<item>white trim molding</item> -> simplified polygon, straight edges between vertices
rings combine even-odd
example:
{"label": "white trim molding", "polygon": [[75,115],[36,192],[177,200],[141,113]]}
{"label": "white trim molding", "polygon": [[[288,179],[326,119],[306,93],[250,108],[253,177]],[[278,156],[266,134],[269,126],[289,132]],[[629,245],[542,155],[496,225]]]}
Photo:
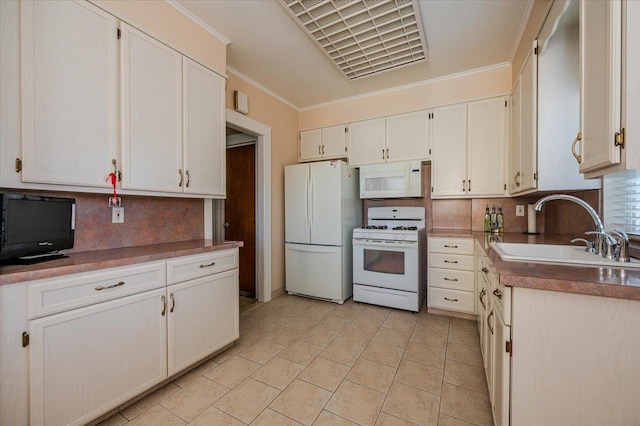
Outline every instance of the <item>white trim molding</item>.
{"label": "white trim molding", "polygon": [[191,20],[206,31],[221,41],[226,45],[230,44],[230,40],[222,34],[201,19],[175,0],[165,0],[166,3],[173,7]]}
{"label": "white trim molding", "polygon": [[256,225],[257,261],[257,297],[260,302],[267,302],[271,300],[272,294],[271,272],[272,268],[271,251],[271,127],[230,109],[226,109],[226,122],[227,126],[256,137],[257,165],[256,183],[257,197]]}
{"label": "white trim molding", "polygon": [[297,111],[301,110],[295,105],[272,91],[261,84],[252,79],[241,72],[228,65],[227,66],[227,72],[230,72],[250,83],[271,96],[292,108]]}
{"label": "white trim molding", "polygon": [[338,104],[355,100],[368,98],[370,97],[418,87],[431,84],[438,82],[461,77],[500,68],[507,66],[511,66],[511,63],[507,62],[496,64],[471,70],[443,76],[395,87],[353,96],[310,106],[298,109],[300,112]]}

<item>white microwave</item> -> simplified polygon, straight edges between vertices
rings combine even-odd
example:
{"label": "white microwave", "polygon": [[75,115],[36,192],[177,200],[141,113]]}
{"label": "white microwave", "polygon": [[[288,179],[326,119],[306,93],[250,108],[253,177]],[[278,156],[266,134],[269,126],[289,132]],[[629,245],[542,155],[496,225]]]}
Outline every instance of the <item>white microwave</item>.
{"label": "white microwave", "polygon": [[360,199],[376,198],[423,197],[422,186],[422,166],[421,161],[408,161],[406,162],[399,162],[365,166],[360,166]]}

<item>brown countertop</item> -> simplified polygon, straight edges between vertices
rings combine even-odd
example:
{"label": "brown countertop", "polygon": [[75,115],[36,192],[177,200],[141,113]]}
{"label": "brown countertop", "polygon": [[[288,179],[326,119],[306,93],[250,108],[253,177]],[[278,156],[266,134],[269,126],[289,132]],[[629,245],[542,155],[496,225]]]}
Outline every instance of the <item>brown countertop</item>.
{"label": "brown countertop", "polygon": [[211,240],[193,240],[180,242],[121,248],[107,250],[73,253],[64,258],[47,261],[31,265],[6,265],[0,266],[0,285],[15,283],[107,268],[123,266],[209,252],[238,247],[243,247],[243,242],[231,241],[223,243],[215,243]]}
{"label": "brown countertop", "polygon": [[[503,260],[493,249],[490,243],[497,235],[465,230],[434,230],[428,233],[428,237],[473,238],[480,243],[496,269],[501,283],[507,286],[585,294],[635,300],[640,300],[640,269],[619,267],[597,267],[593,266],[526,262]],[[511,243],[550,244],[558,244],[569,245],[572,236],[562,235],[525,235],[521,233],[505,233],[498,236],[500,242]]]}

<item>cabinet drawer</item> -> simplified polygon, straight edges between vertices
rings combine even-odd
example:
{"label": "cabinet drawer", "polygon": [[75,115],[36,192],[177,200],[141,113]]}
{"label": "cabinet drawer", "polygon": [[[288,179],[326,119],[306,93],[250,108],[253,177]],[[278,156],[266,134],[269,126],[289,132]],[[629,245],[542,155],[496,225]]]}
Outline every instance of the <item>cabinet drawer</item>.
{"label": "cabinet drawer", "polygon": [[29,319],[35,318],[101,302],[161,287],[166,286],[166,274],[164,262],[137,265],[69,275],[59,278],[38,280],[27,284],[29,311]]}
{"label": "cabinet drawer", "polygon": [[167,278],[168,284],[172,284],[209,275],[220,272],[238,268],[238,248],[226,250],[217,251],[199,255],[188,256],[169,261],[167,263]]}
{"label": "cabinet drawer", "polygon": [[474,271],[462,271],[446,269],[430,268],[429,283],[430,286],[444,288],[473,292],[475,287],[474,284]]}
{"label": "cabinet drawer", "polygon": [[474,267],[474,256],[449,254],[431,253],[429,259],[429,268],[439,268],[460,270],[473,271]]}
{"label": "cabinet drawer", "polygon": [[430,287],[429,296],[429,306],[432,307],[475,314],[475,308],[473,292],[468,292],[455,290]]}
{"label": "cabinet drawer", "polygon": [[433,237],[429,239],[429,249],[430,253],[448,253],[455,254],[474,255],[474,240],[470,238],[443,238]]}

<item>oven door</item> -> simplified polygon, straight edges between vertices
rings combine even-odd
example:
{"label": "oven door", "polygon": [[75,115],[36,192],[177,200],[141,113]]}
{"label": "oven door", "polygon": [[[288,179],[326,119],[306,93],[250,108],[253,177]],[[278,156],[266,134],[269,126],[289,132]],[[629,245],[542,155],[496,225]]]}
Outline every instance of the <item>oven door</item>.
{"label": "oven door", "polygon": [[418,243],[402,241],[376,241],[353,239],[353,282],[357,284],[414,292],[418,292]]}

